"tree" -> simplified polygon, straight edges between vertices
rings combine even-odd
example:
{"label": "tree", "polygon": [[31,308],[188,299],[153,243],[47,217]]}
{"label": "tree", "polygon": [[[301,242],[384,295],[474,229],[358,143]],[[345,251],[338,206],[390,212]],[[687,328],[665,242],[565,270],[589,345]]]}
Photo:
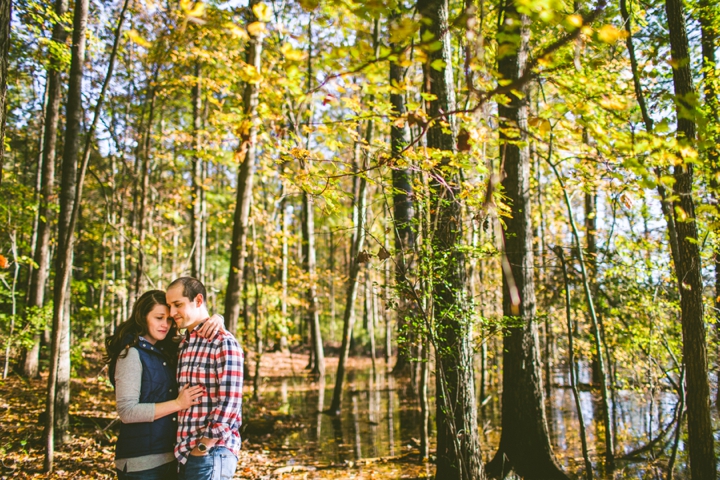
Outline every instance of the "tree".
{"label": "tree", "polygon": [[[531,479],[567,479],[557,462],[550,443],[545,412],[543,387],[539,354],[533,262],[530,191],[530,158],[527,144],[528,114],[527,96],[524,88],[519,92],[510,92],[505,102],[498,105],[500,121],[500,156],[505,175],[502,186],[511,210],[504,236],[503,315],[509,325],[504,328],[503,347],[503,392],[509,392],[502,397],[502,432],[499,448],[487,467],[489,476],[504,478],[511,469],[523,477]],[[519,12],[516,2],[508,1],[504,8],[504,21],[498,35],[499,48],[498,71],[505,81],[515,81],[523,75],[527,67],[529,35],[529,18]]]}
{"label": "tree", "polygon": [[[686,367],[686,393],[688,417],[688,437],[691,479],[715,478],[717,474],[713,432],[710,416],[710,404],[707,357],[706,333],[703,312],[703,286],[697,224],[693,193],[694,160],[687,158],[680,149],[677,154],[679,161],[674,168],[673,211],[678,240],[678,256],[674,258],[676,274],[680,287],[680,299],[683,342],[683,357]],[[670,38],[677,124],[677,136],[680,146],[694,146],[696,141],[695,109],[693,103],[695,94],[690,67],[689,49],[685,23],[684,7],[681,0],[666,0],[665,4]]]}
{"label": "tree", "polygon": [[485,478],[479,447],[475,396],[472,336],[472,319],[465,296],[466,288],[465,256],[462,247],[462,206],[460,198],[460,172],[451,166],[451,158],[456,151],[456,132],[455,119],[446,114],[455,110],[455,94],[453,81],[451,44],[448,29],[448,2],[444,0],[419,0],[417,6],[425,21],[420,31],[422,38],[431,38],[439,48],[428,48],[427,63],[423,66],[426,90],[432,100],[427,102],[427,112],[432,121],[427,130],[427,147],[439,156],[439,161],[430,173],[430,208],[433,213],[433,226],[428,235],[432,254],[431,261],[433,270],[432,291],[436,363],[437,479],[449,479],[465,480]]}
{"label": "tree", "polygon": [[[399,290],[398,315],[398,329],[403,337],[410,333],[405,320],[411,303],[407,301],[409,284],[409,278],[412,274],[411,257],[406,256],[405,252],[414,250],[415,244],[415,235],[412,223],[414,216],[414,208],[412,198],[412,173],[409,166],[401,166],[403,157],[402,152],[410,143],[410,129],[406,123],[393,122],[390,127],[391,153],[395,166],[392,170],[393,234],[396,257],[395,264],[395,283]],[[405,67],[400,66],[399,59],[389,61],[389,84],[394,87],[391,91],[390,98],[394,116],[403,117],[407,112],[403,91]],[[401,345],[398,351],[397,361],[394,371],[399,372],[409,366],[409,345]],[[393,10],[389,18],[391,26],[402,19],[399,10]],[[396,52],[402,51],[403,45],[391,41],[390,48]],[[398,58],[405,55],[398,53]]]}
{"label": "tree", "polygon": [[2,184],[3,171],[5,152],[5,138],[7,105],[6,94],[7,88],[8,64],[8,59],[10,44],[11,15],[12,1],[6,0],[0,4],[0,184]]}
{"label": "tree", "polygon": [[[41,190],[38,228],[34,253],[34,261],[38,267],[33,269],[29,288],[28,301],[30,312],[43,306],[50,261],[50,247],[51,227],[50,222],[54,197],[55,161],[57,145],[57,133],[60,114],[61,88],[60,70],[61,66],[59,59],[51,57],[47,67],[47,104],[44,123],[42,160],[41,167]],[[34,335],[32,347],[25,351],[23,369],[25,375],[32,378],[37,376],[39,372],[38,366],[40,349],[40,332]],[[63,25],[58,21],[53,28],[53,41],[59,44],[64,44],[67,34]],[[55,4],[55,13],[61,18],[67,10],[67,0],[57,0]]]}
{"label": "tree", "polygon": [[58,380],[58,365],[60,361],[60,344],[62,336],[69,335],[69,322],[67,322],[66,302],[72,267],[73,237],[73,220],[77,218],[77,166],[79,153],[82,113],[82,86],[84,65],[86,32],[88,12],[88,0],[78,0],[75,5],[72,41],[72,57],[68,88],[68,97],[66,109],[66,125],[63,157],[61,169],[60,210],[58,221],[58,243],[56,263],[56,276],[54,290],[52,341],[48,382],[48,392],[46,404],[46,424],[45,428],[46,454],[44,468],[46,472],[51,472],[53,468],[55,437],[55,403]]}
{"label": "tree", "polygon": [[[258,126],[259,120],[257,114],[261,65],[261,57],[264,33],[262,29],[254,31],[247,44],[246,63],[253,69],[256,77],[246,82],[243,98],[245,116],[239,128],[241,145],[236,155],[242,158],[238,172],[237,181],[237,192],[233,225],[230,265],[225,300],[225,308],[224,315],[227,328],[234,334],[237,330],[240,309],[241,289],[244,279],[245,251],[247,240],[247,233],[252,195],[256,158]],[[260,1],[252,0],[249,5],[251,11],[250,16],[251,22],[259,22]]]}

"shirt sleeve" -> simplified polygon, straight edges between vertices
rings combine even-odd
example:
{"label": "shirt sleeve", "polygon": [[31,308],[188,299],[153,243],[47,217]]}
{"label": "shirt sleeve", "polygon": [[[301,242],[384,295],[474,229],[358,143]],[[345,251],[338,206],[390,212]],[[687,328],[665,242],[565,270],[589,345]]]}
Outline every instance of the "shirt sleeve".
{"label": "shirt sleeve", "polygon": [[139,403],[141,390],[142,374],[142,365],[138,351],[134,348],[130,348],[128,352],[127,356],[118,358],[115,373],[117,410],[121,421],[126,424],[132,423],[149,422],[153,422],[155,413],[155,403]]}
{"label": "shirt sleeve", "polygon": [[225,332],[214,359],[217,384],[217,389],[214,407],[208,416],[208,423],[205,436],[212,439],[222,440],[227,442],[233,434],[233,430],[239,430],[242,423],[241,409],[242,405],[243,368],[244,356],[242,350],[233,336]]}

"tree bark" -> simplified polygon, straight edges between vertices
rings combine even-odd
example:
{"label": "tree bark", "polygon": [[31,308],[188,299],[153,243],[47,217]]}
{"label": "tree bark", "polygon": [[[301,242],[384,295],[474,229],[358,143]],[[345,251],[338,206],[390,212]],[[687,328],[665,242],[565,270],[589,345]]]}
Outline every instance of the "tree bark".
{"label": "tree bark", "polygon": [[[706,334],[703,313],[703,286],[701,272],[701,264],[693,192],[693,163],[682,158],[682,153],[678,152],[680,163],[674,167],[674,190],[673,211],[678,240],[678,256],[674,260],[677,277],[680,284],[680,299],[684,362],[686,366],[686,394],[688,418],[688,439],[691,479],[716,478],[716,461],[710,411]],[[677,122],[677,137],[681,144],[696,146],[695,110],[691,102],[694,94],[685,21],[685,14],[682,0],[665,0],[672,57],[673,75]]]}
{"label": "tree bark", "polygon": [[437,480],[468,480],[486,478],[480,453],[475,395],[472,335],[472,315],[466,296],[466,259],[463,252],[462,209],[460,198],[460,172],[450,167],[450,158],[456,151],[456,130],[453,117],[443,117],[443,113],[455,110],[455,95],[453,79],[451,41],[449,30],[447,0],[419,0],[417,6],[425,21],[421,29],[421,37],[431,36],[441,46],[428,53],[428,61],[424,67],[425,91],[433,95],[435,99],[427,102],[427,114],[434,119],[427,131],[427,148],[442,152],[445,156],[431,172],[429,182],[430,192],[431,230],[428,234],[432,255],[433,278],[437,279],[432,285],[436,364]]}
{"label": "tree bark", "polygon": [[314,213],[314,199],[306,190],[303,194],[303,224],[302,228],[303,244],[303,265],[308,278],[307,298],[308,302],[307,319],[311,334],[313,358],[311,373],[315,375],[325,375],[324,349],[320,327],[319,308],[317,297],[316,270],[315,230]]}
{"label": "tree bark", "polygon": [[[345,368],[349,355],[351,337],[355,320],[355,305],[357,296],[359,272],[362,266],[360,255],[363,248],[365,237],[364,233],[367,204],[367,179],[360,175],[358,189],[358,197],[353,204],[353,216],[355,229],[350,254],[350,267],[343,320],[343,329],[341,349],[332,400],[328,412],[332,415],[338,416],[341,410],[342,390],[345,373]],[[363,154],[363,167],[367,167],[367,156]]]}
{"label": "tree bark", "polygon": [[50,473],[53,468],[55,436],[55,403],[58,379],[58,372],[60,345],[63,332],[70,332],[65,317],[65,298],[70,279],[73,247],[72,223],[76,200],[77,180],[77,163],[79,150],[82,114],[82,83],[88,8],[88,0],[77,0],[74,13],[72,43],[72,56],[68,90],[68,99],[66,109],[66,126],[62,168],[62,179],[60,191],[60,213],[58,219],[58,240],[54,294],[52,342],[48,380],[48,393],[46,401],[46,427],[45,431],[46,453],[44,464],[44,471]]}
{"label": "tree bark", "polygon": [[[406,123],[399,124],[391,122],[391,139],[393,203],[393,225],[395,256],[395,279],[398,292],[397,314],[398,350],[394,373],[401,373],[410,367],[410,341],[404,343],[400,340],[411,335],[407,326],[406,317],[412,313],[408,311],[411,305],[407,298],[408,278],[412,273],[412,256],[406,256],[405,252],[414,250],[415,244],[415,233],[412,223],[414,216],[414,207],[412,199],[412,171],[406,166],[397,166],[398,162],[402,162],[402,151],[410,144],[410,129]],[[390,100],[394,116],[401,117],[407,113],[402,87],[404,83],[405,69],[396,61],[389,61],[389,78],[391,86]],[[390,23],[399,21],[401,17],[399,10],[393,10],[389,19]],[[390,43],[390,50],[397,51],[404,47],[396,43]]]}
{"label": "tree bark", "polygon": [[[259,87],[257,83],[248,82],[245,87],[244,94],[244,110],[247,129],[241,136],[241,143],[240,150],[237,155],[245,155],[238,171],[237,190],[232,239],[231,257],[225,301],[225,308],[224,315],[227,329],[233,333],[237,331],[245,262],[245,252],[247,237],[247,232],[252,194],[256,157],[257,137],[259,120],[257,114]],[[263,33],[258,33],[250,38],[246,58],[247,63],[255,68],[259,74],[261,67],[261,58],[263,37]],[[257,4],[259,0],[251,0],[248,11],[252,12],[252,7]],[[251,21],[259,21],[254,13],[250,13]]]}
{"label": "tree bark", "polygon": [[[61,87],[60,71],[51,59],[47,69],[48,99],[44,124],[44,132],[42,161],[41,195],[39,209],[39,219],[34,258],[37,268],[33,269],[29,290],[28,307],[41,308],[44,303],[44,297],[50,261],[50,244],[51,228],[50,221],[52,217],[54,198],[55,164],[58,124],[60,115]],[[39,372],[40,331],[33,337],[33,346],[25,352],[23,370],[26,377],[35,378]],[[53,27],[53,41],[61,44],[65,43],[67,34],[62,24],[58,23]],[[67,0],[57,0],[55,6],[55,12],[59,17],[64,15],[67,10]]]}
{"label": "tree bark", "polygon": [[139,296],[141,291],[143,290],[146,258],[145,257],[145,240],[147,232],[146,225],[146,220],[147,200],[149,187],[151,142],[156,99],[157,80],[160,68],[159,63],[156,67],[150,86],[148,85],[150,98],[149,101],[149,114],[141,152],[142,157],[140,167],[140,190],[137,215],[138,241],[138,260],[136,264],[135,283],[134,290],[135,296]]}
{"label": "tree bark", "polygon": [[[708,112],[707,116],[709,120],[707,150],[707,160],[710,167],[710,184],[715,202],[715,223],[720,222],[720,145],[720,101],[717,90],[719,80],[715,53],[718,33],[715,26],[717,15],[717,7],[707,0],[701,0],[699,7],[699,18],[701,29],[701,43],[703,59],[703,77],[704,83],[703,96]],[[716,245],[713,258],[715,274],[715,310],[716,324],[715,341],[720,352],[720,245]],[[720,409],[720,386],[717,391],[716,407]],[[720,360],[717,367],[720,373]]]}
{"label": "tree bark", "polygon": [[[519,475],[529,479],[567,479],[558,464],[550,442],[545,411],[543,386],[539,353],[539,342],[536,319],[536,306],[534,282],[530,190],[530,158],[526,139],[528,108],[526,96],[509,93],[509,103],[498,106],[500,121],[500,156],[506,175],[502,183],[513,216],[508,219],[505,240],[506,267],[503,276],[503,316],[517,319],[517,326],[506,326],[503,341],[503,370],[502,431],[499,449],[487,467],[489,476],[504,478],[512,468]],[[498,60],[499,72],[505,80],[516,80],[523,74],[527,60],[529,36],[529,19],[518,12],[516,3],[508,1],[505,5],[500,51],[508,52]]]}
{"label": "tree bark", "polygon": [[192,178],[192,186],[193,192],[192,197],[191,240],[192,249],[191,262],[191,276],[197,278],[202,281],[200,273],[202,261],[202,225],[203,221],[202,214],[202,179],[203,161],[200,157],[201,145],[200,137],[201,121],[201,67],[198,60],[195,64],[195,73],[196,81],[192,89],[193,135]]}
{"label": "tree bark", "polygon": [[12,2],[9,0],[4,0],[0,6],[0,184],[2,184],[3,171],[5,154],[4,143],[6,126],[7,106],[7,99],[6,95],[7,87],[8,67],[10,40]]}

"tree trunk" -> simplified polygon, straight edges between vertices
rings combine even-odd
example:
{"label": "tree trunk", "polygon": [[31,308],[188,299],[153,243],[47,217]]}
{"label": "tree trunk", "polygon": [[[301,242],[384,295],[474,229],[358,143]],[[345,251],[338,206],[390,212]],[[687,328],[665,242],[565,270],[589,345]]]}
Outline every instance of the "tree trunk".
{"label": "tree trunk", "polygon": [[594,305],[589,276],[586,269],[584,256],[580,236],[575,222],[570,198],[557,168],[552,162],[552,144],[549,145],[550,152],[548,156],[548,161],[560,185],[568,212],[569,221],[574,242],[578,253],[584,291],[592,324],[592,328],[595,346],[595,359],[598,364],[599,377],[598,379],[601,391],[602,401],[602,413],[605,447],[606,466],[608,473],[614,469],[614,441],[612,424],[610,418],[610,411],[606,369],[602,352],[601,330]]}
{"label": "tree trunk", "polygon": [[145,224],[147,223],[146,218],[147,200],[149,188],[149,178],[150,174],[149,170],[152,133],[155,108],[156,96],[157,80],[160,68],[158,63],[153,76],[152,84],[148,86],[150,91],[149,112],[148,120],[143,142],[140,178],[140,192],[137,215],[138,215],[138,260],[136,264],[136,268],[134,292],[137,298],[143,289],[145,270],[145,240],[147,232]]}
{"label": "tree trunk", "polygon": [[[38,232],[34,258],[37,268],[33,269],[29,291],[28,307],[41,308],[44,303],[44,297],[50,261],[50,241],[51,229],[50,220],[54,202],[55,160],[57,144],[57,133],[60,114],[61,88],[60,72],[51,61],[47,68],[48,98],[44,126],[44,132],[42,160],[41,196],[40,200]],[[34,336],[32,347],[25,352],[23,370],[25,375],[31,378],[37,377],[39,371],[40,331]],[[67,34],[63,26],[58,22],[53,29],[53,41],[60,43],[65,43]],[[55,13],[59,16],[63,16],[67,10],[67,0],[56,0]]]}
{"label": "tree trunk", "polygon": [[[259,87],[257,83],[248,82],[245,87],[244,96],[244,109],[245,117],[242,130],[240,150],[236,155],[245,155],[238,172],[236,205],[235,206],[230,265],[225,300],[225,308],[224,315],[227,328],[233,333],[237,332],[245,261],[245,253],[248,224],[256,158],[257,137],[259,120],[257,114]],[[259,74],[261,67],[261,59],[263,35],[260,31],[256,36],[251,36],[247,49],[247,63],[255,68]],[[258,4],[258,0],[251,0],[249,6],[250,13],[254,5]],[[259,21],[253,12],[251,13],[251,21]]]}
{"label": "tree trunk", "polygon": [[[707,160],[710,167],[710,184],[715,201],[715,222],[720,222],[720,100],[718,96],[718,73],[715,53],[718,33],[714,24],[717,20],[717,7],[707,0],[701,0],[699,7],[699,17],[701,28],[701,41],[703,61],[703,72],[704,86],[703,95],[706,107],[709,124],[708,133],[709,138],[707,150]],[[720,352],[720,245],[716,244],[713,258],[715,274],[715,310],[716,324],[715,341]],[[720,408],[720,386],[717,391],[716,407]],[[717,367],[720,375],[720,360]]]}
{"label": "tree trunk", "polygon": [[68,90],[68,98],[66,110],[66,126],[62,168],[62,179],[60,193],[60,213],[58,219],[58,240],[54,294],[52,342],[48,380],[48,393],[46,401],[46,428],[45,432],[46,450],[44,465],[44,471],[50,473],[53,468],[55,436],[55,405],[58,377],[58,366],[60,362],[60,344],[63,333],[69,331],[69,326],[65,320],[65,296],[70,280],[73,245],[72,225],[73,211],[76,207],[77,171],[82,114],[82,83],[88,10],[88,0],[77,0],[74,13],[72,43],[72,56]]}
{"label": "tree trunk", "polygon": [[191,276],[197,278],[202,281],[200,277],[202,258],[202,225],[203,221],[202,216],[202,179],[203,161],[200,157],[201,145],[200,137],[201,121],[201,68],[198,60],[195,64],[195,73],[196,81],[192,89],[193,135],[192,178],[192,217],[190,222],[191,230],[191,243],[192,247],[191,262]]}
{"label": "tree trunk", "polygon": [[[463,252],[462,207],[460,200],[460,172],[450,166],[450,157],[456,150],[454,117],[444,116],[445,112],[455,111],[455,94],[453,80],[451,42],[448,20],[448,0],[419,0],[417,6],[426,23],[421,28],[421,37],[432,36],[441,48],[430,49],[424,71],[426,93],[434,95],[435,99],[427,102],[427,112],[432,121],[427,132],[427,147],[448,155],[432,170],[429,182],[432,231],[428,232],[432,254],[433,277],[443,280],[432,283],[433,314],[435,327],[436,383],[437,461],[436,479],[459,480],[484,479],[485,475],[480,453],[474,380],[472,333],[472,313],[467,300],[465,257]],[[451,132],[441,122],[449,122]],[[438,61],[443,63],[440,68],[435,68]]]}
{"label": "tree trunk", "polygon": [[[395,374],[406,371],[410,364],[410,342],[400,342],[404,338],[410,338],[406,320],[407,316],[412,315],[409,309],[411,305],[407,298],[408,278],[412,273],[412,257],[403,253],[414,250],[415,244],[415,233],[412,224],[414,216],[414,208],[412,198],[412,174],[409,167],[393,167],[392,172],[393,200],[393,213],[394,221],[393,225],[395,254],[395,278],[398,291],[397,313],[398,345],[397,359],[394,369]],[[402,151],[410,144],[410,130],[406,123],[399,124],[391,122],[391,152],[393,165],[403,157]],[[404,82],[405,69],[396,61],[390,61],[389,70],[389,78],[391,86],[401,89]],[[395,89],[391,89],[390,98],[394,116],[401,117],[407,113],[404,94]],[[399,21],[401,17],[398,10],[393,10],[389,19],[390,23]],[[403,47],[395,43],[390,43],[390,50],[397,51]]]}
{"label": "tree trunk", "polygon": [[312,339],[312,347],[313,359],[311,373],[315,375],[324,375],[325,371],[324,348],[323,350],[322,334],[320,328],[319,307],[317,297],[317,285],[315,237],[314,212],[314,198],[307,192],[303,192],[303,226],[302,230],[303,242],[303,265],[308,278],[308,285],[307,294],[308,306],[307,317]]}
{"label": "tree trunk", "polygon": [[[500,445],[494,458],[487,466],[489,475],[504,478],[512,468],[519,475],[529,479],[567,479],[558,464],[551,446],[546,419],[539,350],[534,283],[530,191],[530,161],[526,138],[528,109],[526,97],[510,94],[510,103],[498,106],[501,125],[500,134],[500,156],[506,175],[502,185],[512,211],[512,217],[507,220],[503,282],[503,316],[518,318],[519,326],[506,327],[503,339],[503,368],[502,431]],[[527,17],[518,13],[516,3],[508,1],[505,8],[500,50],[507,53],[498,59],[499,72],[505,80],[516,80],[523,74],[528,55],[529,21]]]}
{"label": "tree trunk", "polygon": [[0,185],[2,182],[2,176],[5,155],[4,144],[6,126],[7,104],[6,92],[7,88],[8,64],[10,41],[11,19],[11,8],[12,2],[9,0],[4,0],[0,6]]}
{"label": "tree trunk", "polygon": [[[358,279],[362,263],[361,253],[363,248],[365,236],[364,232],[367,203],[367,180],[364,175],[359,177],[358,197],[354,203],[353,208],[354,232],[350,255],[350,267],[343,320],[343,331],[341,348],[334,389],[329,413],[336,416],[340,414],[341,409],[342,391],[345,373],[345,367],[349,356],[351,336],[355,320],[355,305],[357,297]],[[363,167],[367,167],[367,156],[363,154]]]}
{"label": "tree trunk", "polygon": [[566,263],[564,257],[562,247],[558,247],[556,252],[561,263],[565,289],[565,299],[568,345],[568,362],[570,373],[570,382],[578,417],[579,429],[582,451],[585,467],[585,476],[588,480],[592,480],[593,476],[592,466],[589,459],[585,427],[579,392],[577,387],[576,372],[574,353],[573,331],[571,311],[570,288]]}
{"label": "tree trunk", "polygon": [[288,217],[284,185],[280,202],[280,216],[282,240],[281,281],[281,296],[280,300],[281,304],[280,335],[280,350],[286,353],[289,349],[288,338],[288,270],[289,262],[288,239],[289,232],[288,227]]}
{"label": "tree trunk", "polygon": [[373,376],[377,373],[376,365],[376,353],[375,328],[375,322],[374,293],[370,273],[370,269],[365,269],[365,276],[364,319],[370,343]]}
{"label": "tree trunk", "polygon": [[[706,333],[703,315],[703,284],[701,274],[701,262],[693,194],[693,163],[685,161],[679,151],[680,164],[674,167],[674,190],[673,211],[678,240],[678,257],[674,258],[676,272],[680,285],[680,299],[684,362],[686,366],[686,394],[688,418],[688,439],[691,479],[717,478],[713,433],[710,415],[710,405],[707,358]],[[695,111],[691,98],[694,94],[688,49],[688,41],[685,24],[685,15],[682,0],[666,0],[666,9],[672,56],[673,74],[677,121],[677,136],[680,143],[695,146],[696,136],[694,116]]]}

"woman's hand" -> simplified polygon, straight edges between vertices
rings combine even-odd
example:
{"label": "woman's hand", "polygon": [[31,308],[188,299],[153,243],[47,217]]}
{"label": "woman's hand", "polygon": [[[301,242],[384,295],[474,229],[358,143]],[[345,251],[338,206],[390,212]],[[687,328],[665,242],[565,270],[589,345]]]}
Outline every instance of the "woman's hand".
{"label": "woman's hand", "polygon": [[217,332],[224,328],[224,319],[221,315],[217,314],[213,314],[213,316],[203,323],[198,331],[198,335],[204,338],[209,339],[215,336]]}
{"label": "woman's hand", "polygon": [[178,396],[176,400],[181,410],[187,409],[196,404],[200,402],[200,398],[205,392],[205,386],[200,385],[191,386],[188,384],[180,388]]}

